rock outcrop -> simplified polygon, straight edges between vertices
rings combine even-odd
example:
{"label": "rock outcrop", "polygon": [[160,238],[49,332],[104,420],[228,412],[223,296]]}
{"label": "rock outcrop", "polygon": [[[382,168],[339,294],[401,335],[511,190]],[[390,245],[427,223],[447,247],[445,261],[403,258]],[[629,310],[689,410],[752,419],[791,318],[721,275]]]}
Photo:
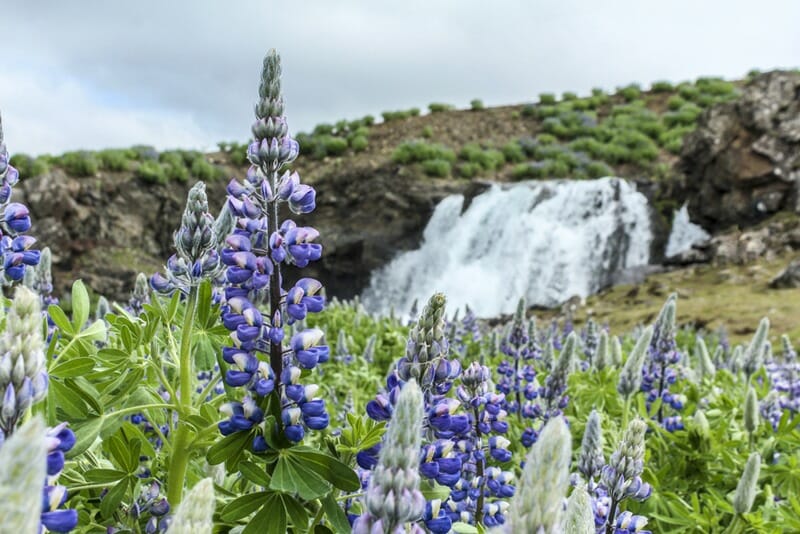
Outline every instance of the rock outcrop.
{"label": "rock outcrop", "polygon": [[770,282],[770,287],[777,289],[794,288],[800,287],[800,259],[795,259],[790,262],[789,265]]}
{"label": "rock outcrop", "polygon": [[686,176],[688,207],[691,219],[713,233],[735,225],[744,228],[754,225],[781,211],[800,211],[798,185],[800,181],[800,72],[773,71],[754,78],[744,88],[740,99],[712,107],[702,115],[697,129],[684,140],[679,168]]}

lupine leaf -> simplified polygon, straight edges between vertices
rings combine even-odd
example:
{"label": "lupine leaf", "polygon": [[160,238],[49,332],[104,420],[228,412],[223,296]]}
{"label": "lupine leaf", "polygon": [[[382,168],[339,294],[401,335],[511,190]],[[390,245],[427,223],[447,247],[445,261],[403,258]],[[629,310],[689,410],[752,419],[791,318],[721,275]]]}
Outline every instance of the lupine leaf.
{"label": "lupine leaf", "polygon": [[252,442],[253,437],[250,432],[236,432],[232,434],[224,437],[215,443],[209,450],[207,454],[207,460],[211,465],[215,465],[225,462],[231,470],[236,467],[243,452]]}
{"label": "lupine leaf", "polygon": [[360,481],[355,471],[345,464],[333,457],[313,449],[306,447],[295,447],[289,450],[301,458],[302,463],[306,463],[313,464],[316,472],[333,485],[338,488],[347,491],[355,491],[361,488]]}
{"label": "lupine leaf", "polygon": [[320,474],[310,467],[304,464],[300,458],[286,451],[281,451],[269,487],[274,490],[289,493],[296,493],[304,499],[309,500],[318,498],[330,491],[330,486]]}
{"label": "lupine leaf", "polygon": [[263,506],[269,496],[269,492],[261,491],[260,492],[250,493],[237,498],[230,502],[222,509],[220,517],[224,521],[237,521],[248,516]]}
{"label": "lupine leaf", "polygon": [[59,306],[50,304],[48,307],[48,314],[60,331],[70,337],[74,334],[75,330],[67,316]]}
{"label": "lupine leaf", "polygon": [[76,280],[72,286],[72,314],[73,318],[72,323],[74,332],[80,332],[86,323],[90,313],[90,303],[88,293],[85,286],[81,280]]}
{"label": "lupine leaf", "polygon": [[97,417],[72,425],[72,429],[76,436],[76,442],[72,449],[65,454],[66,458],[71,459],[79,456],[94,443],[99,434],[104,422],[104,417]]}
{"label": "lupine leaf", "polygon": [[129,479],[125,478],[113,486],[103,497],[100,504],[101,516],[108,518],[114,513],[125,496],[129,483]]}
{"label": "lupine leaf", "polygon": [[270,494],[262,508],[258,512],[250,521],[241,534],[286,534],[287,530],[287,518],[281,502],[279,502],[275,494]]}
{"label": "lupine leaf", "polygon": [[326,518],[337,534],[346,534],[350,532],[351,528],[346,514],[335,498],[333,493],[332,493],[325,496],[321,501],[322,506],[323,506]]}
{"label": "lupine leaf", "polygon": [[120,480],[126,477],[128,475],[125,471],[113,469],[103,469],[97,468],[88,470],[83,474],[87,481],[99,483],[112,483]]}
{"label": "lupine leaf", "polygon": [[247,461],[239,463],[239,470],[245,478],[257,485],[265,487],[269,486],[270,479],[263,467],[253,462]]}
{"label": "lupine leaf", "polygon": [[64,378],[69,377],[81,376],[92,371],[95,364],[95,359],[88,357],[77,357],[79,358],[65,359],[57,359],[55,365],[49,370],[49,374],[52,376]]}

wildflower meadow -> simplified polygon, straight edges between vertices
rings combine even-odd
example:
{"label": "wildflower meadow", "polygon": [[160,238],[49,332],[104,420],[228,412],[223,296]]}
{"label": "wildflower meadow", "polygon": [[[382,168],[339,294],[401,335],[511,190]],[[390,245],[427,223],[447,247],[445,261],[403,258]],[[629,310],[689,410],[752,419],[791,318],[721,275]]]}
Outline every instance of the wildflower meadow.
{"label": "wildflower meadow", "polygon": [[0,248],[7,298],[0,310],[0,531],[21,534],[44,532],[186,534],[560,533],[575,534],[800,532],[800,361],[789,337],[770,329],[769,317],[761,320],[748,344],[731,344],[724,335],[682,327],[680,296],[667,296],[659,315],[629,331],[614,331],[599,322],[544,321],[522,299],[512,317],[492,323],[477,320],[474,310],[449,308],[447,294],[435,292],[409,310],[383,315],[368,313],[361,302],[328,299],[322,284],[302,271],[325,256],[317,229],[304,225],[304,216],[316,210],[317,192],[291,168],[301,148],[290,132],[277,52],[267,53],[257,87],[247,174],[229,181],[226,200],[209,198],[203,181],[190,188],[179,228],[163,230],[174,235],[174,250],[160,273],[141,273],[128,302],[92,302],[86,286],[76,279],[67,306],[54,293],[49,249],[38,250],[28,207],[10,199],[20,174],[11,164],[0,126]]}

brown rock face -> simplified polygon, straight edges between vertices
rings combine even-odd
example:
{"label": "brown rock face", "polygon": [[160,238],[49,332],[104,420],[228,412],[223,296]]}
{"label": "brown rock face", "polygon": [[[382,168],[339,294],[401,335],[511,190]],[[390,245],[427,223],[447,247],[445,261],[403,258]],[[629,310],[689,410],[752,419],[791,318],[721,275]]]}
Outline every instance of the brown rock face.
{"label": "brown rock face", "polygon": [[[73,178],[56,169],[48,175],[23,181],[15,188],[15,199],[29,206],[33,223],[30,234],[38,239],[37,247],[50,247],[53,254],[53,274],[56,294],[63,294],[75,279],[81,278],[95,291],[118,301],[127,301],[138,272],[149,274],[161,269],[173,251],[173,233],[177,228],[189,188],[194,182],[157,185],[143,184],[129,173],[104,173],[88,178]],[[314,226],[320,231],[324,258],[302,271],[302,275],[316,277],[322,281],[329,295],[352,298],[368,283],[371,271],[387,262],[399,251],[416,247],[435,205],[446,195],[463,191],[470,183],[456,180],[437,180],[404,175],[395,167],[365,166],[346,172],[333,173],[316,180],[318,208],[313,214],[294,218],[298,224]],[[226,180],[207,183],[210,207],[215,214],[224,201]],[[226,168],[228,176],[243,176],[240,169]],[[289,272],[287,279],[293,282],[301,273]]]}
{"label": "brown rock face", "polygon": [[679,167],[685,174],[689,202],[688,207],[692,220],[714,232],[736,225],[743,228],[754,225],[781,210],[798,211],[800,172],[800,73],[776,71],[758,76],[746,86],[739,100],[710,108],[701,118],[698,129],[687,137],[684,143]]}

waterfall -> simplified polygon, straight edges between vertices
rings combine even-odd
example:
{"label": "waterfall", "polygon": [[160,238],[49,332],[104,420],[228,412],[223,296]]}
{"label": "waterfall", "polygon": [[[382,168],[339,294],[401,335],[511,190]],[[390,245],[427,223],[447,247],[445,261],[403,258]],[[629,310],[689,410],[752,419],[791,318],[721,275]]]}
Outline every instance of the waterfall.
{"label": "waterfall", "polygon": [[666,248],[665,257],[670,257],[690,249],[693,245],[707,240],[711,236],[701,227],[691,222],[689,216],[687,205],[684,204],[681,209],[675,212],[671,231]]}
{"label": "waterfall", "polygon": [[446,293],[451,311],[468,304],[479,316],[490,317],[513,312],[519,298],[524,295],[530,305],[554,306],[575,295],[586,296],[609,284],[614,274],[626,268],[648,264],[651,237],[648,200],[624,179],[603,178],[589,181],[533,181],[504,186],[497,184],[475,198],[462,214],[464,197],[458,194],[447,197],[438,204],[425,230],[420,248],[400,254],[384,267],[373,273],[370,284],[363,294],[364,305],[372,311],[385,312],[392,308],[399,313],[407,313],[415,299],[423,303],[433,293],[439,291]]}

